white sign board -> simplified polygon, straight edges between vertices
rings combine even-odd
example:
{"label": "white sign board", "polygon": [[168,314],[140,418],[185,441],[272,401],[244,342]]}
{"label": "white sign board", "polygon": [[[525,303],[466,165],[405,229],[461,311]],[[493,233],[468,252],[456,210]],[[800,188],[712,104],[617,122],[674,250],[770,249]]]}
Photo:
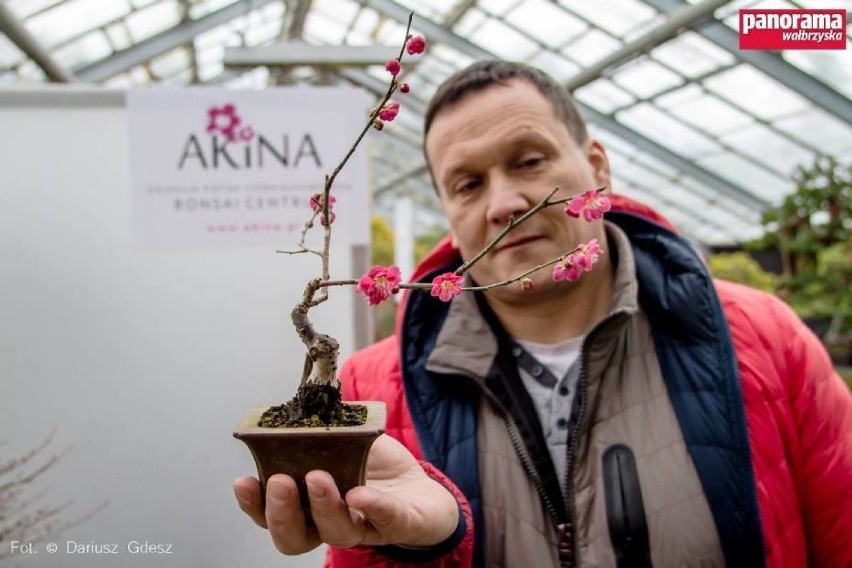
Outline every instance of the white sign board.
{"label": "white sign board", "polygon": [[[314,88],[296,87],[250,91],[198,88],[175,90],[141,90],[128,92],[128,122],[136,242],[145,247],[178,249],[212,246],[275,246],[285,249],[299,240],[305,221],[310,218],[309,198],[323,189],[324,177],[345,155],[365,123],[371,100],[363,91],[349,88]],[[368,236],[366,151],[359,147],[335,182],[334,245],[367,245]],[[319,242],[321,230],[315,229],[308,243]]]}

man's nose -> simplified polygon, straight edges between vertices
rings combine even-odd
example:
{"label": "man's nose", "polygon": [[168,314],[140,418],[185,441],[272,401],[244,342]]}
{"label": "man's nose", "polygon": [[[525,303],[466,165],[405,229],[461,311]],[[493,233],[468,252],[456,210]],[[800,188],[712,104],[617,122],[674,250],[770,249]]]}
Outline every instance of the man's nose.
{"label": "man's nose", "polygon": [[511,217],[517,218],[530,209],[531,206],[522,188],[515,182],[503,176],[495,176],[490,180],[488,209],[487,214],[488,221],[501,225],[506,225]]}

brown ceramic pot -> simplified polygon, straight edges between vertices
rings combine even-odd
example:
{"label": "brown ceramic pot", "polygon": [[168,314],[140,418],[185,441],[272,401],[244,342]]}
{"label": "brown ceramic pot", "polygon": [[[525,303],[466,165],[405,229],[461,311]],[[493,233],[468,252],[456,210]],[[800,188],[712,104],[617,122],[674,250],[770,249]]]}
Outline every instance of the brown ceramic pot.
{"label": "brown ceramic pot", "polygon": [[249,448],[255,460],[261,485],[264,490],[269,477],[278,473],[284,473],[294,478],[298,485],[303,506],[307,506],[307,496],[304,477],[311,470],[323,470],[329,472],[335,480],[342,497],[353,487],[364,484],[368,451],[375,439],[385,430],[386,410],[384,402],[360,401],[351,403],[366,406],[368,410],[366,422],[358,426],[338,427],[264,428],[256,426],[260,417],[268,407],[258,408],[249,413],[234,432],[234,437],[243,441]]}

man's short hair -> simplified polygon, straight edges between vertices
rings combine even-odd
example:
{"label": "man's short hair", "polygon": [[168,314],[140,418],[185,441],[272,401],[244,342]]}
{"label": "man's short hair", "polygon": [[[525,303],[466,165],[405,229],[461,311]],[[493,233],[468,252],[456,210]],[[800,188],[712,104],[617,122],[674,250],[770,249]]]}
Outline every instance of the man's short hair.
{"label": "man's short hair", "polygon": [[573,98],[567,90],[550,76],[538,69],[524,64],[494,60],[485,60],[476,62],[455,73],[440,85],[427,107],[424,124],[424,141],[437,114],[446,107],[458,102],[469,95],[483,90],[493,85],[506,85],[511,79],[521,79],[534,85],[542,95],[551,102],[556,115],[565,125],[576,142],[581,145],[589,138],[585,121],[579,111]]}

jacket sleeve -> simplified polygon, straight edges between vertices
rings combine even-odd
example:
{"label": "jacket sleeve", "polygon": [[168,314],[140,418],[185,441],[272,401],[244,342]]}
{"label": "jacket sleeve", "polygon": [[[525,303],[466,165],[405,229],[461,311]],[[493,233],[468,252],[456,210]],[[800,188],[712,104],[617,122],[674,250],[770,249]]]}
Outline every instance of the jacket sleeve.
{"label": "jacket sleeve", "polygon": [[826,351],[818,339],[792,311],[787,305],[777,300],[772,308],[781,324],[782,339],[785,343],[785,360],[788,379],[788,393],[796,426],[800,456],[798,471],[793,473],[802,489],[802,514],[810,562],[812,566],[823,567],[852,566],[852,547],[849,540],[852,530],[852,431],[852,396],[847,386],[834,370]]}
{"label": "jacket sleeve", "polygon": [[[325,568],[355,568],[370,567],[403,568],[409,566],[432,568],[451,568],[471,566],[474,546],[474,524],[470,505],[463,493],[443,473],[430,463],[421,460],[420,464],[428,475],[446,487],[455,497],[460,509],[459,525],[455,533],[442,543],[426,549],[415,549],[392,546],[361,546],[345,549],[328,547],[325,562]],[[344,400],[356,400],[361,399],[384,400],[388,406],[388,425],[386,433],[395,437],[401,442],[419,459],[420,451],[408,429],[401,424],[410,422],[401,392],[401,386],[395,376],[387,376],[387,384],[383,383],[381,391],[377,393],[374,374],[381,366],[372,364],[382,358],[373,356],[366,359],[362,356],[351,359],[342,367],[340,375]],[[363,388],[361,373],[367,373],[371,380],[371,388]]]}
{"label": "jacket sleeve", "polygon": [[468,567],[472,565],[474,532],[471,508],[465,497],[446,476],[429,463],[420,462],[427,474],[451,491],[459,504],[461,514],[458,529],[447,540],[431,548],[415,549],[391,546],[361,546],[345,549],[329,547],[325,564],[326,568],[403,568],[408,566],[426,568],[447,568]]}

